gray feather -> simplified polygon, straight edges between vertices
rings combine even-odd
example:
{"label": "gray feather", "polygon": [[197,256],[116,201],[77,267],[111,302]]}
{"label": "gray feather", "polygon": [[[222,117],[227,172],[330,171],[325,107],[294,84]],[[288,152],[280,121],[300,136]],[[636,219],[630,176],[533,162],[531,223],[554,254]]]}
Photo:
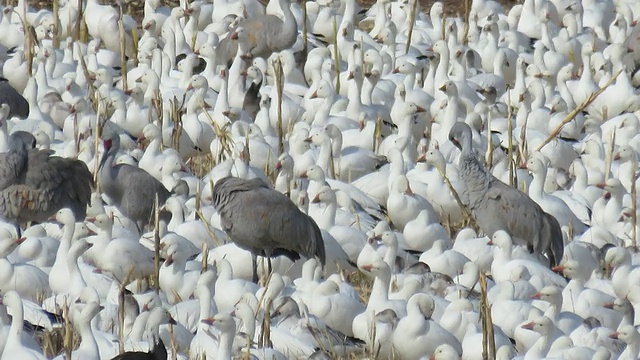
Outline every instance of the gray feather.
{"label": "gray feather", "polygon": [[552,263],[557,265],[561,259],[564,246],[562,233],[556,219],[543,211],[541,207],[527,195],[517,189],[505,184],[490,174],[478,160],[472,149],[472,131],[466,123],[458,122],[450,129],[449,138],[462,152],[460,157],[459,172],[464,187],[461,193],[461,199],[471,212],[482,232],[489,236],[499,230],[505,230],[512,236],[514,243],[525,246],[538,253],[547,253]]}
{"label": "gray feather", "polygon": [[257,255],[269,256],[285,255],[295,261],[301,254],[308,258],[317,256],[324,266],[326,260],[324,244],[320,230],[314,220],[300,211],[294,203],[284,195],[272,189],[261,179],[246,180],[233,177],[226,177],[216,183],[213,190],[213,202],[215,207],[220,215],[223,229],[237,245]]}

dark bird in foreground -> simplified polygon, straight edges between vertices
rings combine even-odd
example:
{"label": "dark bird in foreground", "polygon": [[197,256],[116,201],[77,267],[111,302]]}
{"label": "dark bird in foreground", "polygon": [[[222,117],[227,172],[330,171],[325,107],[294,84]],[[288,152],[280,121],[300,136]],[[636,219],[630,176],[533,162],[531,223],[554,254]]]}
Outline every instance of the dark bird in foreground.
{"label": "dark bird in foreground", "polygon": [[[99,166],[99,181],[102,192],[108,196],[119,211],[124,215],[137,223],[140,231],[144,231],[144,226],[152,222],[154,214],[155,198],[157,193],[160,207],[171,195],[161,182],[142,169],[128,164],[115,164],[116,156],[120,148],[120,138],[116,133],[105,134],[104,144],[105,152]],[[161,218],[168,221],[169,213],[162,213]]]}
{"label": "dark bird in foreground", "polygon": [[9,143],[10,150],[0,156],[0,214],[6,219],[18,225],[23,225],[30,221],[43,222],[62,208],[70,208],[77,219],[84,219],[86,215],[86,207],[90,203],[92,188],[92,175],[86,165],[82,161],[53,156],[53,151],[35,149],[35,138],[27,132],[17,131],[10,136]]}
{"label": "dark bird in foreground", "polygon": [[7,104],[9,108],[8,118],[17,117],[24,119],[28,117],[29,113],[29,104],[25,98],[15,89],[11,86],[7,79],[3,78],[0,78],[0,104]]}
{"label": "dark bird in foreground", "polygon": [[515,244],[526,245],[530,252],[541,254],[546,253],[552,266],[559,264],[562,258],[564,249],[563,235],[558,222],[553,216],[543,211],[541,207],[526,194],[500,181],[491,174],[477,158],[472,147],[472,133],[470,128],[466,123],[458,122],[451,129],[449,133],[449,140],[461,150],[459,162],[459,175],[464,187],[460,194],[462,202],[470,211],[480,228],[486,235],[491,236],[498,230],[506,230],[512,237]]}
{"label": "dark bird in foreground", "polygon": [[168,355],[164,344],[160,338],[155,345],[151,352],[134,352],[132,351],[123,353],[111,359],[114,360],[166,360]]}
{"label": "dark bird in foreground", "polygon": [[257,282],[257,255],[268,257],[268,270],[271,271],[271,257],[284,255],[293,261],[298,260],[301,254],[308,258],[318,257],[324,266],[326,259],[324,242],[319,228],[313,219],[301,212],[295,204],[286,196],[271,188],[261,179],[246,180],[234,177],[225,177],[215,184],[213,190],[213,204],[220,216],[223,229],[238,246],[252,252],[253,280]]}

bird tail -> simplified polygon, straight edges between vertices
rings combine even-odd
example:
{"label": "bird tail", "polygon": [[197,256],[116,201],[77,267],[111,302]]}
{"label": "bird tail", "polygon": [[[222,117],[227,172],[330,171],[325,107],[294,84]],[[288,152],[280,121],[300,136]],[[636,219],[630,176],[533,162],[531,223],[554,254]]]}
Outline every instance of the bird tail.
{"label": "bird tail", "polygon": [[557,220],[551,215],[545,212],[545,220],[546,226],[549,232],[550,240],[550,244],[548,244],[548,248],[546,251],[548,254],[552,266],[556,266],[559,265],[563,257],[564,247],[564,240],[562,231],[560,226]]}
{"label": "bird tail", "polygon": [[308,258],[315,256],[320,260],[323,266],[326,264],[326,254],[324,242],[321,231],[315,221],[310,217],[308,217],[311,226],[313,231],[310,237],[308,245],[308,254],[306,254]]}

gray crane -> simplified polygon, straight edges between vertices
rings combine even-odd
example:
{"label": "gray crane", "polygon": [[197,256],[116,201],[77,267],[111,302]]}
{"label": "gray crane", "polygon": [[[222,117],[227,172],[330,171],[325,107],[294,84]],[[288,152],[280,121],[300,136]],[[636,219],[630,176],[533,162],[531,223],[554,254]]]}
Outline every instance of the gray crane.
{"label": "gray crane", "polygon": [[282,51],[291,48],[295,43],[297,39],[298,33],[297,21],[290,7],[291,0],[279,0],[279,4],[283,14],[283,18],[272,14],[263,14],[252,18],[240,20],[235,27],[228,34],[225,38],[221,39],[217,49],[218,64],[227,64],[233,60],[237,53],[238,43],[238,37],[237,30],[242,29],[248,34],[246,38],[248,53],[240,55],[246,58],[260,57],[267,59],[272,53]]}
{"label": "gray crane", "polygon": [[0,212],[4,218],[18,225],[23,225],[30,221],[43,222],[62,208],[70,208],[78,219],[84,219],[86,212],[86,208],[90,201],[92,188],[92,175],[83,161],[52,156],[53,151],[35,149],[35,138],[27,132],[17,131],[10,136],[10,151],[0,158],[0,165],[2,169],[0,173]]}
{"label": "gray crane", "polygon": [[326,259],[324,242],[319,228],[313,219],[301,212],[298,208],[289,198],[273,189],[261,179],[246,180],[235,177],[226,177],[219,180],[214,186],[212,194],[213,198],[213,204],[220,216],[223,229],[238,246],[252,252],[253,280],[257,283],[257,255],[268,257],[268,269],[271,273],[271,256],[285,255],[293,261],[298,260],[301,254],[308,258],[318,257],[324,266]]}
{"label": "gray crane", "polygon": [[534,252],[539,254],[546,253],[552,265],[558,265],[562,259],[564,248],[563,235],[558,222],[554,217],[543,211],[541,207],[526,194],[500,181],[491,174],[477,158],[472,147],[472,133],[470,128],[466,123],[458,122],[451,129],[449,133],[449,139],[461,152],[459,163],[459,175],[463,184],[463,188],[460,195],[463,203],[470,211],[480,228],[486,235],[491,236],[498,230],[505,230],[511,235],[515,244],[526,245],[530,252]]}
{"label": "gray crane", "polygon": [[7,79],[0,77],[0,104],[7,104],[10,110],[7,118],[18,117],[23,119],[28,117],[30,111],[29,104],[25,98],[15,89],[11,86]]}
{"label": "gray crane", "polygon": [[22,183],[26,174],[28,163],[28,155],[29,149],[35,148],[35,143],[30,143],[30,136],[35,142],[35,138],[31,134],[21,131],[17,131],[10,135],[8,142],[9,148],[8,152],[0,154],[0,190],[4,190],[11,185]]}
{"label": "gray crane", "polygon": [[[171,194],[162,183],[144,170],[130,164],[115,164],[116,156],[120,148],[120,137],[115,133],[108,130],[103,141],[105,151],[100,163],[98,172],[101,191],[110,198],[114,206],[125,216],[135,221],[140,231],[144,231],[144,226],[150,223],[153,218],[156,193],[159,200],[159,206],[162,206]],[[168,222],[170,218],[170,214],[163,212],[160,217]]]}

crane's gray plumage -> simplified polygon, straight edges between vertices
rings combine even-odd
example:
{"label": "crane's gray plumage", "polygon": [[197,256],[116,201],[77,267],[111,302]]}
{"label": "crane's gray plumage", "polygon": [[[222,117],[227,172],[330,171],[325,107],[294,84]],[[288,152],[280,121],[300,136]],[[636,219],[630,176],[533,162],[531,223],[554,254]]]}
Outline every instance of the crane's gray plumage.
{"label": "crane's gray plumage", "polygon": [[27,118],[29,114],[29,104],[25,98],[16,90],[12,87],[6,79],[0,77],[0,104],[7,104],[10,110],[9,113],[9,118],[14,117]]}
{"label": "crane's gray plumage", "polygon": [[491,237],[496,230],[505,230],[512,236],[514,243],[527,246],[530,250],[540,254],[547,253],[552,264],[556,265],[561,261],[564,248],[563,237],[559,224],[555,218],[543,211],[541,207],[526,194],[502,182],[493,176],[475,156],[472,146],[472,131],[466,123],[458,122],[450,129],[449,138],[461,151],[459,166],[459,175],[464,187],[460,193],[462,202],[467,206],[480,228],[487,235]]}
{"label": "crane's gray plumage", "polygon": [[0,154],[0,190],[4,190],[11,185],[22,183],[26,174],[28,162],[28,149],[36,147],[29,144],[29,140],[27,135],[32,136],[25,132],[19,131],[11,134],[8,141],[9,151],[5,153]]}
{"label": "crane's gray plumage", "polygon": [[252,18],[239,20],[236,26],[229,32],[225,38],[221,39],[217,49],[218,64],[226,64],[232,61],[236,55],[238,46],[237,35],[234,39],[234,34],[239,27],[244,28],[248,35],[247,39],[249,51],[248,55],[252,57],[260,57],[267,59],[272,53],[282,51],[291,48],[296,42],[298,33],[297,22],[290,8],[290,0],[279,0],[284,20],[277,16],[272,14],[263,14]]}
{"label": "crane's gray plumage", "polygon": [[[300,253],[308,258],[318,257],[324,266],[326,260],[324,244],[320,230],[314,220],[300,211],[296,205],[287,197],[271,188],[261,179],[246,180],[234,177],[225,177],[215,184],[213,190],[213,204],[220,216],[223,229],[238,246],[255,254],[267,257],[284,255],[294,261],[300,258]],[[254,272],[254,279],[258,276]]]}
{"label": "crane's gray plumage", "polygon": [[35,149],[35,138],[27,132],[17,131],[10,136],[10,151],[0,160],[2,168],[0,172],[0,210],[5,218],[19,224],[24,224],[30,221],[43,222],[62,208],[70,208],[77,219],[83,219],[86,215],[86,207],[90,203],[92,187],[92,176],[87,167],[82,161],[53,156],[53,151]]}
{"label": "crane's gray plumage", "polygon": [[[99,179],[102,192],[108,196],[116,207],[122,214],[144,226],[153,220],[156,193],[159,200],[159,206],[163,205],[170,196],[170,193],[161,182],[142,169],[128,164],[115,164],[115,159],[120,147],[120,137],[111,131],[106,137],[104,141],[105,152],[99,166]],[[168,221],[168,214],[161,214],[163,219]]]}

